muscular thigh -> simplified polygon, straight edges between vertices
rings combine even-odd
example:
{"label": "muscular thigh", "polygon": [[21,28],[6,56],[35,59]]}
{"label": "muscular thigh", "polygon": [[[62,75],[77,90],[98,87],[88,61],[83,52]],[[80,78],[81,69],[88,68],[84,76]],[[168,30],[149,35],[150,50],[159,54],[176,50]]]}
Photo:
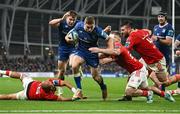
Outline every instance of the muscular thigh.
{"label": "muscular thigh", "polygon": [[64,61],[58,60],[58,66],[59,70],[63,70],[67,68],[66,67],[68,61]]}
{"label": "muscular thigh", "polygon": [[155,72],[157,76],[157,77],[159,80],[160,81],[166,81],[166,80],[168,76],[168,72],[167,71],[165,58],[163,58],[163,59],[156,63],[148,65],[148,68]]}
{"label": "muscular thigh", "polygon": [[100,72],[100,70],[97,66],[97,68],[91,67],[91,73],[93,77],[99,76]]}
{"label": "muscular thigh", "polygon": [[74,57],[70,60],[72,60],[71,63],[72,67],[75,68],[73,67],[78,67],[84,63],[84,59],[78,55],[71,56]]}

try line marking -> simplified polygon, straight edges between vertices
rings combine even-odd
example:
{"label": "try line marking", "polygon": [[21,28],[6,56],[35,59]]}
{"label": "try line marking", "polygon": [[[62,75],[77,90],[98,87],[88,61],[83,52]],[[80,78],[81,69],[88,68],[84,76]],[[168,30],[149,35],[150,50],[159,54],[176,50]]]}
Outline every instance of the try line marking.
{"label": "try line marking", "polygon": [[180,110],[0,110],[0,113],[180,113]]}

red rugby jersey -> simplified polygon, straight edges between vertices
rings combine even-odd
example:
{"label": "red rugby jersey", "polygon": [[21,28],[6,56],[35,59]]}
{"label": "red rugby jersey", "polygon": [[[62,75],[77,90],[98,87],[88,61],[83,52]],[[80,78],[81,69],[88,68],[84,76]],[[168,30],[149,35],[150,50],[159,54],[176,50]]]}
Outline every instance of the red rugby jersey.
{"label": "red rugby jersey", "polygon": [[131,50],[135,49],[134,50],[140,54],[140,55],[144,60],[147,64],[152,64],[157,62],[163,58],[163,55],[162,54],[156,47],[153,43],[153,42],[150,37],[150,35],[148,31],[142,29],[140,30],[137,29],[133,31],[129,36],[126,42],[126,48],[131,51]]}
{"label": "red rugby jersey", "polygon": [[28,93],[28,99],[31,100],[57,100],[58,96],[54,94],[56,92],[52,91],[51,91],[47,93],[43,90],[41,86],[41,82],[39,81],[33,81],[29,88],[27,95]]}

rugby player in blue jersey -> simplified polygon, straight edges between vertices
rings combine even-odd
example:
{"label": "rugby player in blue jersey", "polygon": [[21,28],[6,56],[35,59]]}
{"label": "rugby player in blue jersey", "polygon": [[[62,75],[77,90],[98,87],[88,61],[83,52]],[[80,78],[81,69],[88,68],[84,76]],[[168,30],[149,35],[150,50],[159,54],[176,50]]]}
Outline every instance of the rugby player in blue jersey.
{"label": "rugby player in blue jersey", "polygon": [[152,39],[153,39],[155,44],[157,47],[165,57],[167,66],[169,66],[171,53],[171,46],[173,39],[174,31],[172,27],[172,25],[167,22],[167,13],[161,12],[158,15],[158,20],[159,24],[155,26],[153,30],[153,34]]}
{"label": "rugby player in blue jersey", "polygon": [[54,19],[49,22],[49,26],[50,25],[55,28],[58,28],[59,32],[59,39],[58,56],[58,70],[59,68],[58,77],[63,80],[64,80],[64,74],[66,70],[67,62],[68,64],[69,57],[72,53],[72,52],[74,49],[74,45],[72,44],[68,44],[65,39],[66,34],[73,28],[78,21],[77,18],[77,14],[76,12],[71,10],[71,11],[66,12],[63,16],[64,17],[60,18]]}
{"label": "rugby player in blue jersey", "polygon": [[[71,30],[65,38],[67,42],[71,43],[70,44],[74,42],[74,37],[73,39],[74,34],[74,33],[78,34],[78,42],[76,51],[74,54],[76,55],[73,57],[72,66],[72,70],[76,81],[77,87],[77,88],[81,89],[81,80],[80,75],[78,71],[79,67],[85,62],[91,69],[91,73],[93,78],[99,85],[102,91],[102,98],[105,100],[107,97],[107,88],[105,84],[104,83],[103,79],[100,74],[98,69],[99,63],[99,61],[98,54],[94,53],[91,53],[88,49],[91,47],[98,47],[97,43],[99,38],[109,41],[109,37],[103,30],[103,29],[95,25],[95,18],[90,16],[85,18],[84,22],[78,22],[75,27]],[[71,35],[72,33],[73,35]]]}

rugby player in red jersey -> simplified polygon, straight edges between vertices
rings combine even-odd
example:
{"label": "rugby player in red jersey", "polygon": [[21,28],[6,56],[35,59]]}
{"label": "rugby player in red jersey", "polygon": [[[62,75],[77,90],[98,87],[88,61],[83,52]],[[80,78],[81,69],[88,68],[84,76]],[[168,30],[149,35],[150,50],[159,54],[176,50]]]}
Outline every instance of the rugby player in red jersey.
{"label": "rugby player in red jersey", "polygon": [[[105,49],[94,47],[88,49],[93,53],[102,53],[110,56],[103,58],[100,57],[100,62],[104,62],[103,63],[115,61],[118,65],[127,70],[130,74],[129,80],[127,84],[125,92],[126,96],[133,96],[131,97],[138,96],[143,96],[147,97],[147,103],[151,103],[153,102],[152,98],[153,96],[153,92],[149,90],[147,80],[148,72],[145,67],[145,66],[132,56],[128,50],[119,42],[120,40],[120,33],[117,31],[112,31],[109,36],[111,37],[109,38],[113,38],[113,40],[109,40],[113,42],[108,44],[112,44],[110,45]],[[159,88],[153,88],[155,87],[151,88],[155,92],[166,99],[170,101],[174,101],[173,97],[168,93],[165,93],[164,90],[162,95],[161,91],[157,89]]]}
{"label": "rugby player in red jersey", "polygon": [[[79,97],[78,95],[80,91],[74,88],[71,84],[66,81],[65,81],[58,79],[54,79],[56,78],[49,79],[45,81],[39,81],[33,80],[33,79],[29,77],[25,74],[18,72],[11,71],[5,70],[0,70],[0,74],[6,75],[12,78],[16,78],[21,80],[23,85],[23,90],[19,92],[10,94],[0,94],[0,100],[43,100],[60,101],[70,101],[79,99]],[[65,86],[72,90],[72,91],[74,94],[72,98],[65,98],[59,95],[55,95],[56,87],[54,86]]]}
{"label": "rugby player in red jersey", "polygon": [[169,76],[166,66],[166,62],[165,58],[162,54],[156,47],[151,39],[151,31],[147,29],[133,29],[133,25],[132,22],[128,21],[125,21],[121,26],[121,32],[123,36],[123,37],[127,38],[126,43],[125,45],[127,49],[131,51],[131,50],[135,49],[134,50],[139,53],[143,60],[144,60],[148,70],[150,72],[150,76],[151,78],[155,83],[157,87],[163,87],[162,91],[163,90],[165,90],[164,86],[168,86],[179,81],[180,79],[180,75],[178,74],[175,75],[170,77]]}

